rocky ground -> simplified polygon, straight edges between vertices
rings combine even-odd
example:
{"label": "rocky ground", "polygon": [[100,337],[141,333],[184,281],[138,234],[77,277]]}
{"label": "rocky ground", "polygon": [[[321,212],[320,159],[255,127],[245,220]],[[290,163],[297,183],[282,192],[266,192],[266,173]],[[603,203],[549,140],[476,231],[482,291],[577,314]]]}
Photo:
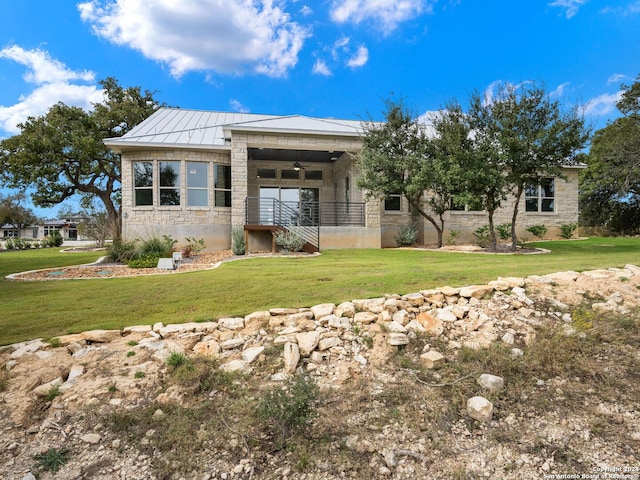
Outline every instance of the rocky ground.
{"label": "rocky ground", "polygon": [[[296,309],[280,308],[212,322],[171,325],[138,325],[119,331],[94,331],[7,346],[0,351],[0,426],[0,475],[9,479],[54,478],[77,479],[183,479],[502,478],[639,478],[640,458],[640,268],[630,265],[621,269],[569,272],[525,278],[501,278],[487,285],[433,290]],[[279,413],[263,407],[282,407]]]}

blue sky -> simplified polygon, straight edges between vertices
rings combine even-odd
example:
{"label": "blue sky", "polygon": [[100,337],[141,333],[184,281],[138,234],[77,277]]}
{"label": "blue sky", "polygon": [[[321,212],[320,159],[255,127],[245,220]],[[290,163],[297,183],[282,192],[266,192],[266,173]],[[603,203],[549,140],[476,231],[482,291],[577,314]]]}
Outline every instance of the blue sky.
{"label": "blue sky", "polygon": [[[352,119],[381,118],[385,98],[402,96],[417,115],[440,109],[452,97],[464,103],[471,91],[489,91],[496,82],[519,83],[530,79],[543,83],[549,92],[567,106],[582,105],[587,120],[599,129],[618,116],[615,106],[621,83],[631,84],[640,72],[640,0],[530,0],[526,1],[430,0],[98,0],[92,1],[0,0],[0,14],[4,24],[0,34],[0,139],[19,133],[16,125],[30,116],[41,116],[57,101],[88,108],[102,97],[98,81],[112,75],[124,86],[138,86],[155,92],[155,98],[174,107],[275,114],[294,114]],[[58,209],[35,209],[41,215],[53,217]]]}

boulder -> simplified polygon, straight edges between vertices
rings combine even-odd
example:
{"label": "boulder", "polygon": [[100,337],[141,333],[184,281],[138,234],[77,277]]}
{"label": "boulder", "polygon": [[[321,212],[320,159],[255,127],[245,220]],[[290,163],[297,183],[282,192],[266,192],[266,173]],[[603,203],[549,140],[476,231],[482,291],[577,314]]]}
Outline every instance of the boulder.
{"label": "boulder", "polygon": [[284,372],[290,374],[294,374],[300,359],[300,353],[298,345],[294,343],[290,342],[285,344],[284,349]]}
{"label": "boulder", "polygon": [[430,350],[430,351],[420,355],[421,363],[428,369],[434,369],[440,367],[445,361],[445,357],[440,353],[434,350]]}
{"label": "boulder", "polygon": [[311,307],[311,311],[315,319],[318,320],[329,315],[333,314],[336,307],[336,305],[332,303],[325,303],[317,305]]}
{"label": "boulder", "polygon": [[94,330],[90,331],[84,332],[80,335],[82,339],[88,342],[99,343],[108,343],[120,338],[121,334],[120,330]]}
{"label": "boulder", "polygon": [[493,293],[494,290],[492,286],[486,285],[473,285],[469,286],[460,288],[459,295],[466,298],[475,298],[479,299],[486,295]]}
{"label": "boulder", "polygon": [[300,333],[296,335],[296,337],[300,352],[300,354],[306,356],[310,355],[313,350],[317,347],[320,339],[321,333],[317,331],[309,331],[311,332]]}
{"label": "boulder", "polygon": [[223,318],[218,321],[219,328],[229,329],[230,330],[239,330],[245,327],[244,318]]}
{"label": "boulder", "polygon": [[334,312],[336,316],[341,317],[346,317],[353,318],[356,313],[356,309],[355,305],[351,302],[343,302],[336,307]]}
{"label": "boulder", "polygon": [[406,334],[402,333],[390,333],[388,337],[387,336],[387,341],[388,345],[393,346],[399,346],[406,345],[410,343],[410,339],[409,338]]}
{"label": "boulder", "polygon": [[434,317],[427,312],[421,312],[416,316],[416,320],[421,324],[429,335],[438,337],[444,333],[443,321],[439,318]]}
{"label": "boulder", "polygon": [[482,374],[477,380],[478,384],[485,389],[493,393],[500,391],[504,388],[504,380],[502,377],[489,374]]}
{"label": "boulder", "polygon": [[242,360],[249,364],[253,363],[266,348],[263,346],[256,346],[245,349],[242,353]]}
{"label": "boulder", "polygon": [[378,314],[370,312],[359,312],[355,314],[354,318],[354,322],[356,323],[365,324],[369,324],[377,321],[378,319]]}

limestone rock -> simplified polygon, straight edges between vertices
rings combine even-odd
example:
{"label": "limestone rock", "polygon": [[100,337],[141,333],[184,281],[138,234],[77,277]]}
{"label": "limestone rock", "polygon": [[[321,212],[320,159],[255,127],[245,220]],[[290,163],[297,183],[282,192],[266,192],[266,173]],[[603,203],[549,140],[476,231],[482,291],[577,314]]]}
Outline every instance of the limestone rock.
{"label": "limestone rock", "polygon": [[300,359],[300,353],[298,345],[294,343],[290,342],[285,344],[284,349],[284,373],[294,374]]}
{"label": "limestone rock", "polygon": [[405,326],[411,321],[411,317],[410,315],[406,310],[402,309],[394,313],[392,317],[393,321]]}
{"label": "limestone rock", "polygon": [[504,380],[502,377],[489,374],[481,374],[477,381],[480,386],[489,391],[493,393],[500,391],[504,388]]}
{"label": "limestone rock", "polygon": [[94,433],[88,433],[86,434],[81,436],[80,439],[85,442],[94,445],[100,442],[102,438],[100,434]]}
{"label": "limestone rock", "polygon": [[121,333],[120,330],[93,330],[91,331],[84,332],[80,335],[82,339],[88,342],[99,343],[108,343],[113,341],[121,337]]}
{"label": "limestone rock", "polygon": [[330,348],[342,345],[342,340],[338,337],[328,337],[320,339],[318,344],[318,348],[320,351],[324,351],[330,349]]}
{"label": "limestone rock", "polygon": [[480,396],[476,396],[468,399],[466,408],[467,410],[467,414],[472,418],[481,422],[487,422],[492,419],[493,411],[493,404],[485,398]]}
{"label": "limestone rock", "polygon": [[227,340],[220,343],[220,346],[222,350],[229,350],[237,348],[243,345],[244,345],[244,339],[242,338],[233,338],[228,340]]}
{"label": "limestone rock", "polygon": [[408,336],[406,334],[402,333],[390,333],[387,339],[387,343],[392,346],[400,346],[409,344],[410,340]]}
{"label": "limestone rock", "polygon": [[237,371],[244,372],[248,372],[251,370],[248,366],[248,362],[239,359],[235,359],[221,365],[219,368],[224,371],[229,372]]}
{"label": "limestone rock", "polygon": [[380,313],[383,311],[384,307],[385,298],[375,298],[373,299],[369,299],[353,300],[353,303],[359,311],[368,311],[374,313]]}
{"label": "limestone rock", "polygon": [[242,353],[242,360],[249,364],[253,363],[262,353],[266,348],[263,346],[256,346],[245,349]]}
{"label": "limestone rock", "polygon": [[356,309],[355,305],[351,302],[343,302],[337,306],[334,312],[336,316],[341,317],[346,317],[353,318],[356,313]]}
{"label": "limestone rock", "polygon": [[354,318],[354,322],[362,324],[369,324],[377,321],[378,317],[379,316],[375,313],[369,312],[359,312],[355,314]]}
{"label": "limestone rock", "polygon": [[384,324],[384,328],[389,332],[394,333],[407,333],[407,328],[395,321],[391,321]]}
{"label": "limestone rock", "polygon": [[205,341],[197,343],[193,348],[194,353],[201,355],[209,356],[213,356],[218,355],[221,351],[221,346],[217,341],[213,340],[208,340],[210,341]]}
{"label": "limestone rock", "polygon": [[421,324],[429,335],[434,336],[438,336],[442,335],[444,331],[443,322],[440,318],[435,318],[430,314],[426,312],[421,312],[416,316],[416,320]]}
{"label": "limestone rock", "polygon": [[244,328],[244,318],[223,318],[218,321],[219,327],[231,330],[239,330]]}
{"label": "limestone rock", "polygon": [[425,368],[430,369],[434,369],[439,367],[444,364],[445,358],[442,354],[434,350],[431,350],[419,356]]}
{"label": "limestone rock", "polygon": [[261,326],[268,324],[268,323],[271,318],[271,313],[268,311],[257,311],[245,316],[244,319],[244,324],[248,326],[251,325],[257,324]]}
{"label": "limestone rock", "polygon": [[418,293],[409,293],[411,294],[407,294],[402,297],[403,299],[409,301],[413,306],[418,307],[422,306],[425,302],[425,298],[422,294]]}
{"label": "limestone rock", "polygon": [[63,383],[62,376],[48,382],[36,387],[33,391],[34,394],[39,397],[46,397],[53,388],[60,387]]}
{"label": "limestone rock", "polygon": [[493,293],[494,289],[488,285],[474,285],[460,288],[459,295],[466,298],[475,298],[479,299],[488,294]]}
{"label": "limestone rock", "polygon": [[311,311],[315,319],[318,320],[329,315],[333,314],[336,307],[334,303],[325,303],[317,305],[311,307]]}
{"label": "limestone rock", "polygon": [[321,333],[317,331],[312,331],[310,332],[300,333],[296,335],[296,337],[300,352],[300,354],[306,356],[310,355],[313,350],[317,347],[320,339]]}

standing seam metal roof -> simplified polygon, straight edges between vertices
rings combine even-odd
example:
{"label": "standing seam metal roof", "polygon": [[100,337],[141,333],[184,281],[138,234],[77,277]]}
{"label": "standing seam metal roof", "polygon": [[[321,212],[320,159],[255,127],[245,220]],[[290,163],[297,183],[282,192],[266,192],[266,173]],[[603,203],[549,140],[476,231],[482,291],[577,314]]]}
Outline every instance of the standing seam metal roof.
{"label": "standing seam metal roof", "polygon": [[297,115],[283,116],[179,109],[173,108],[161,108],[122,137],[105,139],[107,146],[161,146],[178,145],[196,147],[225,147],[225,131],[231,130],[288,133],[300,133],[345,136],[358,136],[362,134],[362,126],[360,121],[308,117]]}

